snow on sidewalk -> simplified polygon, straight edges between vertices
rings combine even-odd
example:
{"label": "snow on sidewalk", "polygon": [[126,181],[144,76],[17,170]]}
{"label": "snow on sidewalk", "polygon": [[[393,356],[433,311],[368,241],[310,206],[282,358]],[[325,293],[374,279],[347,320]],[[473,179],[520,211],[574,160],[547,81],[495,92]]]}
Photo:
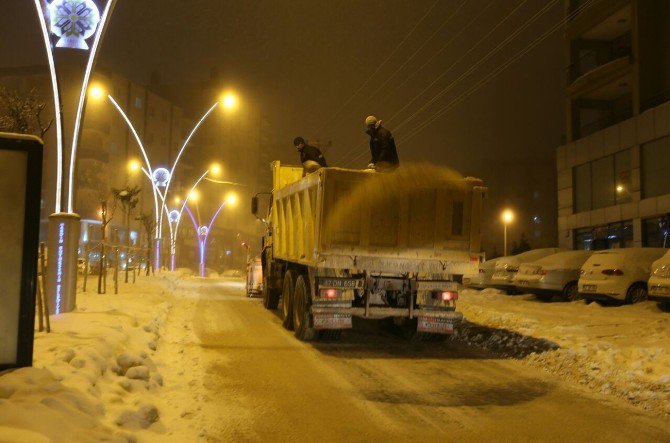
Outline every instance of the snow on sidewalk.
{"label": "snow on sidewalk", "polygon": [[[520,296],[507,296],[493,289],[479,291],[464,289],[460,294],[458,308],[467,320],[458,338],[473,344],[523,358],[525,362],[586,386],[600,393],[615,395],[656,413],[670,416],[670,312],[664,312],[655,302],[645,302],[634,305],[602,306],[596,303],[574,302],[543,302],[528,294]],[[475,325],[481,325],[496,329],[483,335]],[[512,331],[518,334],[510,334],[504,331]]]}
{"label": "snow on sidewalk", "polygon": [[178,332],[171,332],[171,343],[164,340],[167,316],[172,315],[180,321],[179,313],[174,313],[173,302],[181,303],[172,296],[178,289],[180,273],[168,273],[153,277],[139,277],[136,284],[119,284],[119,295],[114,295],[111,283],[106,295],[97,295],[89,279],[89,292],[78,294],[77,311],[51,318],[52,333],[35,333],[34,367],[0,373],[0,442],[41,441],[65,442],[88,441],[196,441],[203,433],[199,424],[188,419],[198,408],[196,383],[199,367],[193,361],[184,367],[173,363],[185,359],[179,340],[193,342],[192,332],[180,323]]}

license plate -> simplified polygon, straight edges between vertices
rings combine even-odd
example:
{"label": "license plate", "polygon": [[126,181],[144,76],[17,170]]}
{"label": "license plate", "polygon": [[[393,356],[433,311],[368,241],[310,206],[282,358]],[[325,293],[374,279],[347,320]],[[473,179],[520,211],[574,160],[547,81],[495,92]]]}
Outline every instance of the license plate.
{"label": "license plate", "polygon": [[348,329],[352,328],[352,319],[351,315],[343,314],[313,314],[313,325],[315,329]]}
{"label": "license plate", "polygon": [[419,316],[417,330],[421,332],[428,332],[446,334],[452,334],[454,331],[454,324],[452,319],[437,317]]}
{"label": "license plate", "polygon": [[326,288],[349,289],[354,289],[361,288],[365,285],[363,280],[351,279],[329,278],[319,278],[318,283],[319,287]]}
{"label": "license plate", "polygon": [[670,287],[666,286],[662,286],[658,285],[660,286],[652,286],[649,292],[650,292],[651,295],[670,295]]}
{"label": "license plate", "polygon": [[595,292],[598,286],[594,285],[585,284],[584,286],[583,284],[583,291],[586,292]]}
{"label": "license plate", "polygon": [[469,278],[464,278],[463,280],[463,284],[465,285],[469,285],[471,281]]}
{"label": "license plate", "polygon": [[457,291],[458,287],[456,283],[452,282],[444,281],[417,281],[417,290],[422,291]]}
{"label": "license plate", "polygon": [[520,286],[525,286],[529,285],[529,281],[523,280],[519,280],[515,283]]}

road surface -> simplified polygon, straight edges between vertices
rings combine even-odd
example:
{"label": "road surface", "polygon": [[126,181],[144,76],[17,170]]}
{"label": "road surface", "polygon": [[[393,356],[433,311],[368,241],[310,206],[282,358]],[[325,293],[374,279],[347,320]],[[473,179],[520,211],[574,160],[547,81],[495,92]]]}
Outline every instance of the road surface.
{"label": "road surface", "polygon": [[670,441],[670,423],[615,399],[595,394],[512,359],[503,359],[456,342],[436,343],[408,342],[373,322],[363,322],[364,332],[346,332],[340,341],[329,343],[301,343],[282,327],[277,313],[265,310],[259,300],[245,297],[242,284],[220,279],[191,279],[181,284],[193,306],[188,322],[195,338],[188,355],[202,354],[195,359],[203,366],[203,413],[217,416],[203,432],[209,441],[617,441]]}

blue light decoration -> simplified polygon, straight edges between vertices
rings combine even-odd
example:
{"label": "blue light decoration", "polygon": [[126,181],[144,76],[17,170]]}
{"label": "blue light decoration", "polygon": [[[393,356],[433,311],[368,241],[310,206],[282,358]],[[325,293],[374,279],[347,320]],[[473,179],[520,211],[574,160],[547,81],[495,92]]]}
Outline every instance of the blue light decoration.
{"label": "blue light decoration", "polygon": [[99,10],[96,4],[91,0],[55,0],[49,5],[50,25],[50,29],[53,34],[59,38],[56,47],[63,48],[69,48],[85,50],[89,49],[86,40],[95,34],[95,32],[101,19]]}
{"label": "blue light decoration", "polygon": [[65,222],[61,222],[58,226],[58,242],[57,257],[56,280],[56,294],[55,315],[59,314],[61,310],[62,298],[62,285],[64,269],[63,263],[64,259],[65,226]]}
{"label": "blue light decoration", "polygon": [[168,215],[168,219],[170,223],[176,223],[179,221],[180,217],[180,212],[177,210],[171,210]]}
{"label": "blue light decoration", "polygon": [[171,174],[169,170],[165,168],[158,168],[153,171],[152,177],[154,182],[156,186],[161,187],[166,187],[170,179]]}
{"label": "blue light decoration", "polygon": [[207,236],[209,232],[209,228],[206,226],[200,226],[198,229],[198,235],[205,237]]}

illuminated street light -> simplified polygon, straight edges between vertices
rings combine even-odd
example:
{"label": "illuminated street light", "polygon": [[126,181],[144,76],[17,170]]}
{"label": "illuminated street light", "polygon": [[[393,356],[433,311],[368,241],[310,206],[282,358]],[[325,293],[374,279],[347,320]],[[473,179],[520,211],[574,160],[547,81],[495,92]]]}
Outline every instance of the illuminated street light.
{"label": "illuminated street light", "polygon": [[96,84],[96,85],[91,86],[89,89],[89,97],[94,100],[100,100],[104,98],[105,92],[102,86]]}
{"label": "illuminated street light", "polygon": [[224,201],[227,205],[231,206],[235,206],[236,205],[238,201],[238,197],[236,193],[231,192],[227,194]]}
{"label": "illuminated street light", "polygon": [[622,193],[624,191],[624,187],[622,185],[618,185],[616,186],[616,190],[618,193]]}
{"label": "illuminated street light", "polygon": [[506,209],[501,213],[501,218],[503,222],[504,228],[504,256],[507,256],[507,228],[508,224],[512,222],[514,218],[514,213],[510,209]]}
{"label": "illuminated street light", "polygon": [[135,173],[141,170],[142,165],[141,164],[138,160],[134,159],[133,159],[128,162],[128,170],[133,173]]}
{"label": "illuminated street light", "polygon": [[216,176],[220,176],[222,172],[222,170],[221,166],[217,163],[213,163],[210,167],[209,169],[212,175]]}
{"label": "illuminated street light", "polygon": [[236,95],[232,92],[228,92],[222,97],[221,102],[225,110],[232,110],[236,108],[238,104],[238,100]]}

